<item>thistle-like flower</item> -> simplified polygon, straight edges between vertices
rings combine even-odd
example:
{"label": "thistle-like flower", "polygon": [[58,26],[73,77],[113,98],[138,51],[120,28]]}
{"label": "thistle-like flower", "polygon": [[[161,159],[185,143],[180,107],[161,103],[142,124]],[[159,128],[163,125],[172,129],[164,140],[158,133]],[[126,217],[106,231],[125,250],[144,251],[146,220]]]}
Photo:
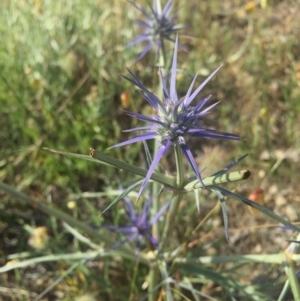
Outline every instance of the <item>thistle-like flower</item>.
{"label": "thistle-like flower", "polygon": [[142,211],[140,214],[136,214],[132,203],[129,198],[125,197],[124,200],[127,208],[127,214],[129,222],[130,222],[128,226],[121,227],[115,226],[104,226],[104,228],[112,231],[121,233],[127,236],[124,240],[114,245],[109,249],[114,249],[124,244],[132,241],[137,239],[137,253],[139,253],[143,239],[147,239],[153,247],[157,250],[159,250],[159,244],[156,238],[152,235],[151,230],[152,226],[157,222],[169,206],[170,202],[166,203],[149,221],[150,210],[152,203],[152,199],[145,200],[144,206]]}
{"label": "thistle-like flower", "polygon": [[[149,52],[152,47],[156,45],[157,47],[157,54],[159,54],[163,44],[164,39],[175,42],[174,35],[177,31],[185,28],[187,26],[183,26],[176,24],[177,20],[177,15],[170,17],[169,15],[174,5],[171,0],[168,0],[166,4],[161,13],[159,13],[157,7],[156,0],[153,0],[153,6],[150,5],[151,9],[151,13],[148,13],[143,7],[139,6],[133,2],[129,1],[132,5],[136,7],[145,16],[145,20],[138,20],[134,21],[143,29],[143,32],[130,42],[127,46],[128,47],[147,41],[148,41],[148,44],[140,54],[137,61],[144,57],[147,52]],[[179,45],[182,49],[186,50],[185,46]]]}
{"label": "thistle-like flower", "polygon": [[135,75],[129,70],[131,77],[122,76],[131,82],[140,89],[141,94],[158,113],[153,116],[145,116],[137,113],[129,112],[125,112],[130,116],[149,123],[147,126],[134,128],[126,131],[128,132],[137,131],[145,131],[145,132],[119,144],[113,146],[112,148],[118,147],[141,141],[153,139],[159,139],[160,145],[157,152],[154,157],[138,195],[139,198],[150,178],[160,160],[172,145],[178,145],[188,160],[195,174],[204,187],[196,162],[187,144],[188,139],[192,137],[203,138],[240,140],[240,137],[226,132],[219,132],[215,130],[203,127],[200,119],[210,112],[209,111],[219,103],[217,102],[205,108],[206,105],[211,96],[210,95],[194,106],[190,106],[192,102],[207,83],[216,73],[221,67],[217,68],[193,93],[192,91],[197,75],[194,78],[185,96],[178,99],[176,88],[177,53],[178,45],[178,38],[176,38],[170,81],[170,87],[168,91],[161,69],[159,69],[164,101],[162,101],[145,87]]}

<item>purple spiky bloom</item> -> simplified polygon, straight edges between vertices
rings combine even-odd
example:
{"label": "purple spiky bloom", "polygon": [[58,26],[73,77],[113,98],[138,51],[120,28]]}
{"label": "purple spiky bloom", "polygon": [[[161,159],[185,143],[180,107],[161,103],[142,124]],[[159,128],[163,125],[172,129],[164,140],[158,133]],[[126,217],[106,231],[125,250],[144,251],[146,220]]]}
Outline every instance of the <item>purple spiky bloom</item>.
{"label": "purple spiky bloom", "polygon": [[130,242],[137,239],[137,254],[139,254],[141,246],[143,239],[147,239],[154,248],[159,251],[159,244],[156,238],[152,235],[151,230],[152,226],[157,222],[164,213],[169,206],[170,202],[166,203],[150,220],[150,210],[152,203],[152,199],[145,200],[144,206],[142,212],[139,214],[135,213],[132,203],[128,197],[125,197],[124,200],[127,208],[127,214],[129,222],[128,226],[121,227],[115,226],[104,226],[104,228],[116,232],[121,233],[127,236],[124,240],[112,246],[110,249],[115,249],[126,243]]}
{"label": "purple spiky bloom", "polygon": [[[131,41],[126,47],[130,47],[143,42],[147,41],[148,43],[137,59],[137,61],[141,59],[149,52],[152,47],[156,45],[157,48],[156,53],[159,54],[164,40],[168,40],[175,43],[174,34],[178,31],[187,27],[176,24],[177,20],[177,15],[169,16],[172,9],[174,5],[171,0],[168,0],[166,4],[161,13],[159,13],[156,4],[156,0],[153,0],[153,6],[149,5],[151,9],[151,13],[149,13],[142,7],[138,5],[131,1],[129,2],[140,11],[141,11],[145,18],[145,20],[137,20],[135,21],[142,29],[144,31]],[[182,49],[186,50],[185,46],[179,45]]]}
{"label": "purple spiky bloom", "polygon": [[137,113],[129,112],[125,112],[130,116],[149,123],[148,126],[134,128],[126,131],[128,132],[135,131],[145,131],[145,132],[119,144],[113,146],[112,148],[118,147],[141,141],[153,139],[159,139],[160,145],[157,152],[154,157],[138,195],[139,198],[150,178],[160,160],[172,145],[179,145],[184,154],[188,160],[195,174],[204,187],[196,162],[187,144],[188,139],[192,137],[201,138],[221,139],[240,140],[240,137],[233,134],[218,131],[203,127],[200,119],[207,114],[212,108],[218,104],[217,102],[205,108],[206,105],[211,96],[205,98],[194,106],[190,106],[192,102],[207,83],[216,73],[221,67],[217,68],[193,93],[192,91],[197,75],[194,78],[185,96],[178,99],[176,88],[177,53],[178,45],[178,38],[176,38],[170,81],[170,86],[168,91],[161,69],[159,70],[161,83],[163,91],[163,102],[155,95],[146,88],[133,73],[129,70],[131,77],[122,76],[139,88],[142,95],[157,112],[155,116],[145,116]]}

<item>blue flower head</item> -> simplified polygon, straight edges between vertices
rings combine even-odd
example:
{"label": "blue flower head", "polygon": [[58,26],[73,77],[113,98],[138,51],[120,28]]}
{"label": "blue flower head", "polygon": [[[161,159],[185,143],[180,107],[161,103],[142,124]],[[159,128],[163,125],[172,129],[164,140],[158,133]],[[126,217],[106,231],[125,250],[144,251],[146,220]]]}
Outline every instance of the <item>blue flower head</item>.
{"label": "blue flower head", "polygon": [[161,83],[163,91],[163,100],[161,100],[146,88],[134,74],[129,70],[131,77],[122,76],[140,89],[140,92],[144,99],[154,108],[157,113],[153,116],[147,116],[131,112],[125,112],[130,116],[148,123],[148,125],[127,130],[127,132],[136,131],[144,131],[144,133],[138,135],[128,140],[113,146],[112,148],[118,147],[141,141],[153,139],[159,139],[160,145],[157,152],[154,157],[138,195],[139,198],[150,178],[160,160],[172,145],[178,145],[186,157],[196,176],[204,187],[196,162],[187,144],[188,138],[203,138],[240,140],[240,137],[233,134],[218,131],[204,127],[201,121],[202,117],[209,113],[212,108],[218,104],[217,102],[207,107],[206,106],[211,96],[205,98],[194,106],[190,105],[202,89],[221,67],[217,68],[193,93],[192,91],[197,75],[194,78],[185,96],[179,98],[177,94],[176,87],[177,54],[178,44],[178,38],[176,38],[169,89],[167,87],[161,70],[159,70]]}
{"label": "blue flower head", "polygon": [[107,229],[116,232],[121,233],[127,236],[124,240],[112,246],[110,249],[114,249],[124,244],[132,241],[137,239],[137,250],[139,254],[141,246],[143,239],[148,240],[153,247],[157,250],[159,250],[159,244],[156,238],[152,235],[151,230],[152,226],[157,222],[164,213],[169,206],[170,202],[166,203],[150,220],[150,210],[152,203],[151,199],[146,200],[142,212],[139,214],[135,213],[132,203],[129,198],[125,197],[124,200],[127,208],[127,214],[129,222],[128,226],[121,227],[115,226],[103,226]]}
{"label": "blue flower head", "polygon": [[[132,5],[136,7],[140,11],[141,11],[145,18],[145,20],[137,20],[135,21],[143,30],[141,34],[140,34],[127,45],[127,48],[143,42],[148,41],[147,45],[138,57],[137,61],[144,57],[147,52],[149,52],[152,47],[156,45],[157,47],[157,54],[159,54],[163,44],[164,39],[175,42],[174,37],[174,33],[186,27],[176,24],[177,16],[175,15],[171,17],[169,16],[172,9],[174,5],[171,0],[168,0],[166,4],[161,13],[158,12],[158,9],[156,4],[156,0],[153,0],[153,6],[150,5],[151,9],[151,13],[149,13],[142,7],[138,5],[131,1],[129,1]],[[185,46],[179,46],[183,49],[186,50]]]}

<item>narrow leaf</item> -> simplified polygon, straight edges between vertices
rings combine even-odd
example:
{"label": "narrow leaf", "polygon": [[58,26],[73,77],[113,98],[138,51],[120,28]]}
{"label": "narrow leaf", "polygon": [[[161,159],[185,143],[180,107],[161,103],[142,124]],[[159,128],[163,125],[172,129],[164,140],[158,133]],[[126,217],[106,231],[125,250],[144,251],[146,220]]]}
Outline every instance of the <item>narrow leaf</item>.
{"label": "narrow leaf", "polygon": [[217,186],[212,187],[216,190],[229,197],[239,201],[258,210],[264,214],[277,221],[287,226],[288,226],[294,230],[299,232],[300,230],[299,226],[294,225],[283,218],[274,213],[265,207],[242,196],[229,191],[223,188],[218,186]]}
{"label": "narrow leaf", "polygon": [[101,213],[103,214],[114,205],[119,202],[119,201],[125,197],[138,186],[145,180],[142,180],[144,179],[140,180],[136,182],[123,191],[114,201],[110,203],[110,205]]}
{"label": "narrow leaf", "polygon": [[[90,148],[90,156],[83,155],[79,154],[56,150],[47,148],[45,150],[55,153],[67,156],[85,160],[107,165],[127,171],[143,177],[147,176],[147,170],[138,167],[128,163],[119,160],[113,157]],[[151,176],[152,180],[172,188],[174,187],[174,180],[172,177],[164,175],[160,173],[155,171]]]}
{"label": "narrow leaf", "polygon": [[146,157],[148,166],[151,166],[152,162],[152,157],[147,143],[145,142],[147,141],[143,141],[143,145],[145,150]]}
{"label": "narrow leaf", "polygon": [[195,189],[194,191],[196,202],[196,204],[197,208],[199,214],[200,212],[200,205],[199,194],[197,189]]}
{"label": "narrow leaf", "polygon": [[212,190],[218,197],[220,201],[222,210],[224,225],[226,238],[229,243],[229,236],[228,219],[227,210],[226,206],[226,202],[224,196],[219,191],[212,189]]}
{"label": "narrow leaf", "polygon": [[247,154],[246,154],[241,157],[235,160],[228,165],[223,169],[213,174],[212,176],[218,176],[222,175],[226,173],[233,167],[241,161],[246,157],[249,155]]}

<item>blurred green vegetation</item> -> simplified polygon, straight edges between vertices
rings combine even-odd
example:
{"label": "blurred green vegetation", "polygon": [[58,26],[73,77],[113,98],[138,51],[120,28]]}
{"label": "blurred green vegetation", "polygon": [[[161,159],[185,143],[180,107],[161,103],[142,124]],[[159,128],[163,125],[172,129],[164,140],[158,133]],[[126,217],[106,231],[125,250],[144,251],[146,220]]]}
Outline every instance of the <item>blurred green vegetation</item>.
{"label": "blurred green vegetation", "polygon": [[[155,86],[157,79],[151,79],[156,74],[155,57],[152,53],[138,63],[134,62],[143,45],[126,49],[127,44],[139,30],[133,22],[139,12],[126,1],[80,0],[53,1],[49,0],[2,0],[0,6],[0,102],[1,106],[0,135],[0,179],[17,188],[39,196],[68,210],[69,194],[85,191],[100,191],[114,186],[118,180],[113,169],[54,155],[45,151],[43,147],[88,154],[90,146],[102,152],[125,137],[122,131],[137,123],[124,113],[124,109],[139,111],[148,109],[138,92],[125,80],[121,80],[121,74],[126,74],[127,66],[150,88]],[[179,15],[180,23],[189,25],[186,36],[180,36],[180,42],[188,47],[189,53],[180,52],[178,59],[182,73],[179,83],[179,91],[186,91],[195,73],[199,73],[198,84],[221,63],[225,63],[222,69],[203,91],[203,95],[213,94],[213,98],[222,102],[207,120],[217,129],[235,133],[246,139],[241,143],[208,142],[202,144],[212,166],[224,167],[232,158],[248,152],[252,153],[245,164],[253,173],[251,188],[264,181],[266,188],[275,182],[281,187],[290,187],[292,196],[298,193],[300,149],[300,52],[299,1],[270,1],[265,9],[260,8],[258,1],[252,9],[246,7],[244,1],[200,1],[192,0],[180,5]],[[37,225],[46,224],[52,230],[53,251],[63,251],[68,244],[65,240],[67,235],[53,219],[45,221],[46,217],[1,193],[0,213],[0,230],[6,235],[16,237],[18,244],[6,246],[4,241],[1,256],[23,250],[26,246],[23,224]],[[129,289],[123,279],[126,271],[116,269],[114,276],[117,283],[110,280],[110,271],[107,264],[104,269],[107,282],[101,287],[101,277],[83,266],[76,275],[64,280],[69,287],[78,287],[68,294],[75,296],[92,287],[109,295],[116,292],[112,287],[117,287],[120,294],[110,300],[126,300]],[[84,199],[73,214],[83,219],[96,220],[108,200],[102,198],[91,201]],[[128,162],[141,162],[140,145],[134,145],[127,148],[113,150],[108,153]],[[22,271],[17,271],[11,278],[18,279],[18,284],[22,287]],[[128,107],[121,100],[122,93],[128,93],[130,102]],[[120,211],[114,208],[109,219],[119,219]],[[132,291],[137,291],[144,277],[140,276]],[[78,251],[80,247],[74,243],[68,250]],[[49,278],[53,276],[53,267],[49,267]],[[195,144],[195,152],[199,154],[201,149]],[[278,161],[280,166],[269,173]],[[59,264],[57,270],[64,269],[64,264]],[[164,162],[172,170],[171,162]],[[263,162],[260,156],[267,153]],[[171,59],[173,45],[169,48]],[[145,275],[147,271],[140,271],[140,275]],[[121,175],[126,180],[128,175]]]}
{"label": "blurred green vegetation", "polygon": [[[126,87],[126,82],[120,83],[120,74],[125,70],[125,62],[136,55],[123,50],[124,33],[112,34],[121,28],[120,15],[126,20],[124,12],[125,2],[110,6],[92,1],[62,1],[56,3],[52,1],[4,1],[1,5],[1,31],[2,41],[0,47],[1,82],[0,87],[2,111],[1,127],[2,143],[1,147],[2,177],[22,187],[33,184],[43,190],[53,182],[64,187],[69,187],[74,191],[82,181],[81,177],[95,176],[96,168],[81,162],[72,162],[67,159],[56,158],[41,150],[43,146],[87,154],[91,146],[104,150],[120,138],[121,130],[117,118],[124,118],[120,104],[119,97]],[[130,24],[129,18],[127,24],[128,28]]]}

